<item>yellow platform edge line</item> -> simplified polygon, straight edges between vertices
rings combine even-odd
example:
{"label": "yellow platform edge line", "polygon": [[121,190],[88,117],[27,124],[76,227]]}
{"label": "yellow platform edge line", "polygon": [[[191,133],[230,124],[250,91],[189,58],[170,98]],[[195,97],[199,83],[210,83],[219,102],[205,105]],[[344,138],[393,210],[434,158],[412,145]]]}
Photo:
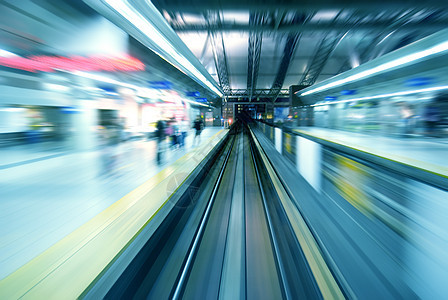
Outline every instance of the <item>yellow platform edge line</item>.
{"label": "yellow platform edge line", "polygon": [[[76,298],[84,291],[122,250],[149,222],[168,201],[171,195],[167,195],[167,188],[170,180],[177,174],[183,174],[183,178],[176,178],[177,185],[176,190],[199,164],[225,136],[228,130],[222,130],[210,137],[205,144],[186,154],[116,202],[26,264],[5,278],[0,281],[0,299],[37,298]],[[90,264],[91,259],[95,260]]]}
{"label": "yellow platform edge line", "polygon": [[312,134],[312,133],[297,129],[293,129],[294,132],[302,134],[306,136],[312,137],[334,144],[346,147],[353,150],[368,154],[390,161],[398,163],[423,171],[436,175],[441,177],[448,178],[448,167],[445,167],[411,158],[394,154],[389,157],[382,153],[380,154],[381,151],[375,151],[376,153],[372,152],[372,150],[366,147],[362,147],[358,146],[350,145],[339,140],[332,140],[327,137],[320,135]]}
{"label": "yellow platform edge line", "polygon": [[250,131],[257,148],[260,149],[260,153],[269,175],[272,180],[275,189],[279,197],[296,236],[305,256],[314,277],[324,299],[346,299],[324,259],[318,246],[316,241],[306,223],[300,213],[295,206],[281,183],[270,162],[263,151],[261,146],[251,129]]}

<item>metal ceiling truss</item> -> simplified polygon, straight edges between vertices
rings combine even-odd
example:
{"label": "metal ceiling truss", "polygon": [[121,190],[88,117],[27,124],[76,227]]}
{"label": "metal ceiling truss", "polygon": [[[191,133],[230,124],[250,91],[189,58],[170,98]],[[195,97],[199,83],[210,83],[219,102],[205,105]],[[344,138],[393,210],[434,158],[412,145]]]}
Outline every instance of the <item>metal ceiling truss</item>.
{"label": "metal ceiling truss", "polygon": [[[377,30],[373,31],[369,34],[364,35],[362,39],[358,42],[355,48],[359,58],[359,63],[362,64],[367,62],[385,53],[380,53],[376,50],[380,47],[378,47],[386,38],[392,34],[405,28],[406,24],[408,24],[415,15],[421,11],[418,9],[404,10],[406,11],[399,10],[388,13],[388,18],[394,20],[390,27],[384,28],[379,31]],[[352,67],[349,56],[345,61],[341,66],[337,74],[350,70]]]}
{"label": "metal ceiling truss", "polygon": [[208,33],[202,49],[200,58],[199,59],[201,62],[202,63],[204,64],[204,61],[205,55],[208,49],[208,45],[210,44],[209,39],[210,41],[210,33]]}
{"label": "metal ceiling truss", "polygon": [[[309,33],[314,36],[316,32],[324,32],[317,38],[321,40],[314,55],[309,61],[309,66],[300,80],[299,85],[311,85],[315,83],[334,50],[347,32],[352,31],[365,31],[364,36],[354,49],[359,58],[360,63],[364,63],[378,55],[381,44],[392,32],[418,29],[429,31],[448,27],[448,14],[442,10],[438,10],[441,6],[426,8],[421,0],[411,0],[415,5],[409,9],[403,9],[398,0],[377,0],[384,3],[394,2],[397,7],[389,6],[387,12],[380,4],[371,4],[367,10],[364,6],[360,10],[358,3],[352,7],[343,5],[338,9],[339,13],[331,20],[321,19],[316,15],[326,6],[318,5],[312,9],[303,9],[302,4],[296,1],[297,9],[291,10],[290,6],[285,6],[276,2],[266,9],[261,9],[264,5],[254,0],[252,8],[240,0],[219,1],[211,0],[217,5],[215,9],[206,9],[201,4],[201,0],[177,0],[156,0],[160,9],[169,14],[169,23],[176,32],[194,32],[207,31],[220,86],[224,92],[225,98],[241,98],[250,101],[256,98],[270,98],[274,103],[278,97],[289,97],[289,91],[282,88],[292,59],[302,36]],[[248,48],[248,62],[247,89],[231,89],[230,85],[229,70],[222,32],[239,31],[249,33]],[[271,89],[257,89],[257,84],[263,33],[282,34],[287,34],[282,57],[274,80]],[[222,17],[224,5],[231,5],[231,1],[235,5],[241,5],[242,11],[250,11],[248,24],[226,21]],[[188,2],[192,11],[204,12],[204,23],[188,24],[188,20],[181,15],[188,11]],[[350,69],[350,56],[340,68],[340,72]],[[203,60],[207,49],[205,45],[200,56]],[[334,3],[330,0],[314,0],[323,2]]]}
{"label": "metal ceiling truss", "polygon": [[177,12],[183,12],[198,13],[221,10],[236,11],[248,10],[255,11],[271,12],[281,10],[297,11],[308,12],[323,9],[333,10],[342,8],[353,9],[359,8],[363,10],[377,14],[385,10],[393,10],[402,9],[404,5],[405,7],[430,8],[446,8],[446,0],[434,0],[430,1],[412,0],[402,1],[404,0],[388,0],[366,1],[338,0],[291,1],[265,0],[264,1],[254,0],[228,0],[224,1],[220,0],[153,0],[152,2],[157,6],[159,10],[163,10]]}
{"label": "metal ceiling truss", "polygon": [[[230,84],[228,72],[228,65],[227,58],[224,45],[223,34],[222,32],[209,32],[213,55],[214,55],[215,65],[217,72],[220,85],[225,95],[229,92],[230,88]],[[212,14],[206,14],[205,17],[207,22],[214,21],[220,23],[221,19],[218,11],[218,13]]]}
{"label": "metal ceiling truss", "polygon": [[[249,32],[248,53],[248,62],[247,85],[247,89],[249,92],[249,101],[251,101],[254,89],[256,89],[259,67],[260,58],[262,41],[262,33],[258,32]],[[257,26],[258,25],[262,25],[263,21],[263,14],[251,13],[250,15],[249,24]]]}
{"label": "metal ceiling truss", "polygon": [[[353,8],[345,9],[345,17],[331,20],[322,20],[304,23],[290,22],[288,18],[283,18],[289,13],[296,11],[308,15],[313,15],[324,9],[325,6],[319,7],[314,10],[305,10],[289,9],[282,7],[281,3],[276,3],[273,10],[259,10],[247,8],[253,14],[261,14],[263,11],[268,17],[264,20],[263,24],[259,24],[251,22],[244,24],[227,21],[197,23],[195,24],[188,24],[185,22],[175,22],[176,18],[171,18],[171,25],[174,30],[181,32],[199,31],[220,32],[228,31],[247,32],[284,33],[329,31],[336,32],[346,32],[352,29],[359,31],[362,30],[373,30],[377,31],[388,30],[414,30],[418,29],[435,30],[441,30],[448,27],[448,14],[445,9],[446,4],[442,7],[431,7],[404,5],[388,10],[378,7],[374,10],[365,10],[359,2]],[[209,9],[208,13],[219,13]],[[340,6],[339,11],[343,8],[348,6]]]}
{"label": "metal ceiling truss", "polygon": [[[229,91],[229,93],[225,96],[228,98],[249,98],[252,94],[252,99],[260,97],[261,98],[271,98],[274,96],[271,92],[271,89],[253,89],[251,92],[247,89],[233,89]],[[289,89],[280,89],[280,90],[278,94],[279,97],[289,97]]]}
{"label": "metal ceiling truss", "polygon": [[[378,44],[385,36],[384,34],[378,34],[373,37],[367,34],[362,37],[360,41],[356,45],[354,49],[359,58],[359,63],[361,64],[369,60],[368,56],[370,55]],[[353,68],[351,64],[350,57],[347,57],[344,62],[339,69],[337,73],[338,74],[342,73],[349,70]]]}
{"label": "metal ceiling truss", "polygon": [[[316,81],[321,73],[331,54],[339,43],[342,40],[346,33],[340,33],[336,34],[328,33],[321,41],[311,61],[308,65],[307,69],[302,77],[301,82],[300,80],[299,85],[313,85]],[[343,11],[342,10],[335,16],[334,21],[336,21],[340,17]]]}
{"label": "metal ceiling truss", "polygon": [[[281,61],[274,81],[270,92],[273,97],[273,102],[275,102],[280,93],[280,91],[283,86],[287,71],[288,71],[290,63],[295,51],[301,36],[301,33],[294,34],[289,34],[287,37]],[[312,15],[305,17],[304,15],[296,14],[293,19],[293,23],[304,23],[311,19]]]}
{"label": "metal ceiling truss", "polygon": [[273,84],[271,90],[271,95],[273,95],[274,101],[277,97],[282,87],[293,55],[301,35],[302,34],[290,34],[287,38],[284,49],[282,59]]}
{"label": "metal ceiling truss", "polygon": [[323,38],[320,43],[315,54],[312,59],[305,73],[302,78],[298,85],[313,85],[321,73],[331,54],[343,36],[343,34],[338,34],[336,35],[328,35]]}
{"label": "metal ceiling truss", "polygon": [[[213,32],[252,32],[275,33],[309,32],[326,32],[330,31],[345,32],[352,29],[361,30],[371,30],[398,29],[400,25],[394,25],[394,21],[371,21],[361,23],[353,22],[349,23],[345,22],[340,22],[336,23],[326,22],[303,24],[279,24],[277,27],[273,24],[266,24],[259,26],[254,26],[250,24],[245,24],[225,23],[220,25],[216,24],[171,24],[174,30],[178,32],[202,32],[206,31]],[[414,22],[405,24],[402,29],[414,30],[418,29],[439,30],[445,29],[448,25],[448,20],[433,20],[422,23]]]}

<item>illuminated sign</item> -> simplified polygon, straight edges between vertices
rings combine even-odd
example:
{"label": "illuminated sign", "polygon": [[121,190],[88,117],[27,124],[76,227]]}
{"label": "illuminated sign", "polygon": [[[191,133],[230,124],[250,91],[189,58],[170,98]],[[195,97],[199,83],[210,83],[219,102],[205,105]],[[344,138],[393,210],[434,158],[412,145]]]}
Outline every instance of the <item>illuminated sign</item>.
{"label": "illuminated sign", "polygon": [[0,66],[23,70],[31,72],[52,72],[60,70],[65,71],[106,71],[110,72],[119,71],[145,71],[145,65],[139,60],[130,56],[117,57],[95,56],[86,57],[76,56],[69,57],[55,56],[33,56],[27,57],[13,56],[11,57],[0,57]]}
{"label": "illuminated sign", "polygon": [[188,97],[200,97],[200,93],[196,91],[197,92],[187,92],[186,95]]}
{"label": "illuminated sign", "polygon": [[172,88],[172,83],[168,81],[151,81],[147,83],[149,83],[149,87],[153,89],[163,89],[168,90]]}
{"label": "illuminated sign", "polygon": [[207,102],[207,98],[196,98],[195,100],[198,102],[205,103]]}
{"label": "illuminated sign", "polygon": [[343,95],[353,95],[357,93],[357,90],[344,90],[340,92],[342,96]]}
{"label": "illuminated sign", "polygon": [[405,82],[405,86],[411,86],[409,87],[420,86],[429,85],[434,83],[435,81],[433,78],[429,77],[417,77],[419,78],[414,78],[406,80]]}
{"label": "illuminated sign", "polygon": [[81,112],[82,111],[78,108],[74,106],[67,106],[65,107],[61,107],[61,112],[64,114],[77,114]]}

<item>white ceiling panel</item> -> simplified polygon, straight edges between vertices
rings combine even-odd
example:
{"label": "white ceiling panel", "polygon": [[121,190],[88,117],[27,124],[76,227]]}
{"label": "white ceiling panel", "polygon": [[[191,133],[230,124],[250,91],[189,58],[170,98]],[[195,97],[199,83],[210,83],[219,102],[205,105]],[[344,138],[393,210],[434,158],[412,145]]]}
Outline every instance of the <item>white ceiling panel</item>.
{"label": "white ceiling panel", "polygon": [[234,12],[230,11],[226,11],[221,13],[223,21],[232,22],[230,23],[248,24],[250,15],[249,12],[245,12],[237,11]]}
{"label": "white ceiling panel", "polygon": [[262,36],[261,55],[263,57],[281,57],[283,54],[285,39],[284,37],[280,36],[275,37],[264,35]]}
{"label": "white ceiling panel", "polygon": [[315,37],[304,37],[302,36],[299,41],[298,46],[295,52],[295,56],[313,56],[320,42],[321,38]]}
{"label": "white ceiling panel", "polygon": [[322,70],[322,74],[336,74],[342,66],[342,65],[345,61],[341,59],[335,58],[329,58],[326,63],[323,69]]}
{"label": "white ceiling panel", "polygon": [[238,75],[243,74],[247,74],[247,58],[234,58],[228,60],[228,66],[229,70],[228,70],[230,73]]}
{"label": "white ceiling panel", "polygon": [[180,33],[178,34],[179,36],[197,58],[200,58],[201,55],[204,47],[205,42],[207,38],[207,34],[203,32],[191,32],[187,33]]}
{"label": "white ceiling panel", "polygon": [[265,57],[261,57],[260,60],[259,71],[259,75],[264,74],[264,75],[269,74],[273,74],[274,78],[278,70],[280,62],[281,62],[281,58]]}
{"label": "white ceiling panel", "polygon": [[304,73],[306,70],[307,66],[309,62],[309,58],[296,58],[291,61],[290,66],[287,73],[288,75],[291,74]]}
{"label": "white ceiling panel", "polygon": [[226,52],[226,53],[229,57],[234,56],[247,56],[248,50],[248,34],[246,33],[230,32],[232,33],[223,33],[224,44]]}
{"label": "white ceiling panel", "polygon": [[247,87],[247,76],[246,74],[242,75],[233,75],[233,73],[230,77],[230,82],[232,89],[246,89]]}
{"label": "white ceiling panel", "polygon": [[258,77],[257,84],[257,88],[260,89],[270,89],[272,86],[273,82],[275,79],[275,75],[259,75]]}

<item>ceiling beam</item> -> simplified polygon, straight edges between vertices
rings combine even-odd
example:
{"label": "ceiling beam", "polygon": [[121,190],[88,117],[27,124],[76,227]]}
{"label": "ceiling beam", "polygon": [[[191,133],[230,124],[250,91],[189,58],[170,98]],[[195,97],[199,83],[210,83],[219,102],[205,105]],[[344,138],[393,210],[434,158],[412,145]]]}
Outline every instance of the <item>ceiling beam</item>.
{"label": "ceiling beam", "polygon": [[[321,73],[330,56],[334,50],[337,46],[347,34],[348,32],[344,33],[346,34],[341,33],[334,35],[330,34],[326,34],[320,42],[315,53],[307,67],[306,71],[298,85],[313,85]],[[335,20],[339,18],[343,11],[340,11],[336,17]]]}
{"label": "ceiling beam", "polygon": [[[230,89],[230,85],[228,67],[227,58],[225,49],[224,44],[222,32],[209,32],[210,37],[210,41],[212,46],[212,50],[214,57],[216,70],[217,70],[220,86],[223,90],[225,96]],[[214,14],[210,14],[206,15],[206,20],[214,20],[219,23],[221,22],[220,18],[219,13]]]}
{"label": "ceiling beam", "polygon": [[[280,93],[280,91],[283,86],[287,71],[288,71],[292,58],[294,55],[296,48],[301,37],[301,33],[290,33],[287,37],[284,49],[282,58],[277,72],[275,79],[271,88],[271,94],[274,95],[273,102],[275,102]],[[297,23],[299,22],[304,24],[311,19],[312,15],[308,15],[306,18],[304,15],[296,14],[293,19],[293,23]]]}
{"label": "ceiling beam", "polygon": [[199,59],[204,66],[204,59],[206,52],[207,52],[210,38],[210,33],[208,33],[202,49],[200,59]]}
{"label": "ceiling beam", "polygon": [[293,55],[301,35],[299,34],[290,34],[287,38],[284,49],[282,59],[279,66],[276,76],[271,89],[271,94],[274,95],[274,102],[276,98],[277,98],[282,87]]}
{"label": "ceiling beam", "polygon": [[171,24],[172,28],[177,32],[247,32],[280,33],[313,32],[322,31],[329,32],[334,31],[341,32],[345,32],[349,30],[354,30],[358,31],[365,30],[376,30],[381,31],[386,29],[391,31],[400,29],[400,31],[407,30],[425,29],[428,30],[441,30],[448,27],[448,20],[433,20],[435,21],[415,22],[410,22],[402,25],[391,22],[377,21],[361,23],[353,22],[347,23],[342,21],[335,23],[329,22],[325,22],[301,24],[281,24],[276,27],[276,25],[268,24],[258,25],[229,23],[215,24],[189,25]]}
{"label": "ceiling beam", "polygon": [[381,48],[381,51],[385,51],[385,46],[379,47],[386,39],[397,32],[397,29],[391,30],[390,28],[400,28],[410,22],[413,16],[414,15],[419,13],[419,9],[412,9],[414,10],[409,10],[404,13],[396,12],[392,14],[393,18],[393,25],[389,28],[386,28],[382,30],[376,30],[370,34],[364,35],[358,43],[353,48],[352,53],[349,54],[349,56],[345,58],[343,63],[339,69],[337,74],[347,71],[353,68],[350,55],[357,55],[359,60],[358,63],[361,64],[365,63],[378,56],[379,52],[378,50]]}
{"label": "ceiling beam", "polygon": [[377,12],[394,9],[419,8],[423,9],[438,8],[446,8],[446,0],[433,0],[429,1],[413,0],[387,0],[365,1],[341,0],[307,0],[289,1],[267,0],[260,1],[258,0],[228,0],[224,1],[214,0],[152,0],[153,4],[160,10],[165,10],[171,12],[194,12],[199,13],[209,11],[217,10],[221,11],[225,10],[238,11],[244,10],[268,12],[282,10],[293,10],[299,12],[313,11],[323,9],[355,9],[373,12]]}
{"label": "ceiling beam", "polygon": [[[256,87],[258,76],[260,58],[262,41],[262,34],[259,32],[252,32],[249,34],[248,49],[248,62],[247,85],[247,90],[249,91],[249,95],[250,101],[252,98],[253,91]],[[263,21],[263,15],[254,13],[250,15],[249,23],[252,25],[261,25]]]}
{"label": "ceiling beam", "polygon": [[310,85],[314,84],[321,73],[323,68],[327,62],[331,54],[340,40],[344,36],[340,34],[336,36],[326,36],[321,42],[318,47],[318,49],[312,59],[299,85]]}
{"label": "ceiling beam", "polygon": [[[250,96],[250,91],[247,89],[232,89],[226,94],[226,98],[249,98]],[[271,94],[271,89],[254,89],[252,92],[252,97],[255,98],[259,97],[268,98],[273,98],[274,95]],[[282,97],[289,97],[289,89],[281,89],[279,92],[279,96]]]}

